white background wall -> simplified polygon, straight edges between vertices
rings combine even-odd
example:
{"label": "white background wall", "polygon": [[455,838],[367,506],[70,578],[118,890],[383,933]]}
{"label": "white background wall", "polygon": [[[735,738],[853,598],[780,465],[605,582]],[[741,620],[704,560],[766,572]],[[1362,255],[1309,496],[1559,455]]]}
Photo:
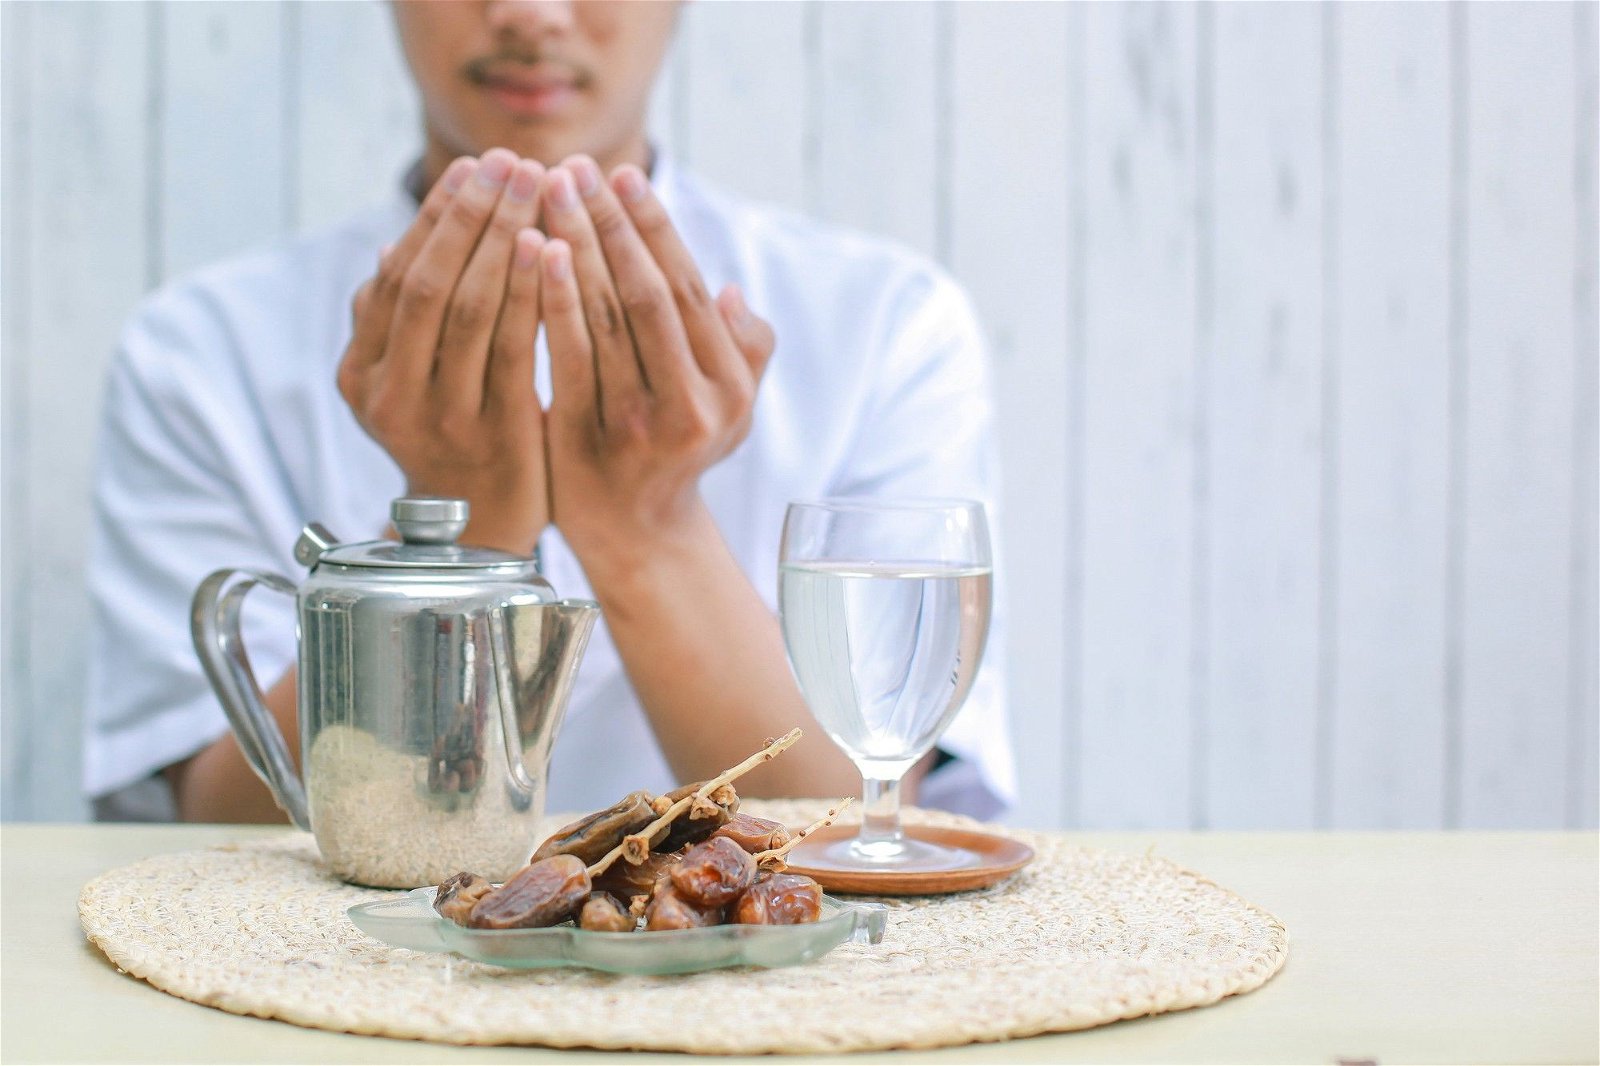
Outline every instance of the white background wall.
{"label": "white background wall", "polygon": [[[1005,457],[1011,687],[1026,798],[1019,821],[1094,826],[1594,826],[1596,791],[1596,6],[1579,4],[1503,5],[731,4],[705,0],[688,10],[652,115],[661,143],[694,168],[731,188],[895,237],[940,258],[972,289],[993,339]],[[176,273],[277,234],[331,220],[385,192],[416,148],[416,108],[382,7],[360,2],[3,4],[4,815],[9,818],[75,818],[85,599],[79,577],[99,380],[119,323],[142,293]]]}

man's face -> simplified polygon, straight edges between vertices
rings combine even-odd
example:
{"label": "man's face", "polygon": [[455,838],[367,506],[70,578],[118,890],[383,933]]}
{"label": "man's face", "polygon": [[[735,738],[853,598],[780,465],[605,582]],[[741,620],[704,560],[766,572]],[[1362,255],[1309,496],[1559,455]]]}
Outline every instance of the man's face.
{"label": "man's face", "polygon": [[551,165],[572,154],[583,153],[612,164],[642,142],[648,95],[670,39],[679,4],[642,0],[399,0],[393,6],[404,53],[421,92],[433,156],[477,155],[496,145]]}

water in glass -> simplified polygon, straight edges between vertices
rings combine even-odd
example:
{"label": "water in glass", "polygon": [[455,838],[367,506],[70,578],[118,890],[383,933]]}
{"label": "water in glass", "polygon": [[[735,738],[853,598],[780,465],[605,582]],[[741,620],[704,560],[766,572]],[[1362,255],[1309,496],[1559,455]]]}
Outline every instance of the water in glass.
{"label": "water in glass", "polygon": [[780,570],[780,607],[785,639],[802,692],[820,725],[869,777],[897,778],[926,753],[962,705],[979,666],[989,624],[991,569],[938,563],[822,561],[784,564]]}

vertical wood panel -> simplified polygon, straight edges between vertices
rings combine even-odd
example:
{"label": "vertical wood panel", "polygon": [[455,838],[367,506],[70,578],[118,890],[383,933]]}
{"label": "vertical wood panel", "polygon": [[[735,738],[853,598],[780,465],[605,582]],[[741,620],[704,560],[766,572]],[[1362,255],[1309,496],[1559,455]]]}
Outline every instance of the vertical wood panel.
{"label": "vertical wood panel", "polygon": [[1597,780],[1597,760],[1600,756],[1600,636],[1596,585],[1600,575],[1596,554],[1600,528],[1600,416],[1597,406],[1600,385],[1600,297],[1596,288],[1600,264],[1600,125],[1600,76],[1596,76],[1600,37],[1595,4],[1574,4],[1574,58],[1577,65],[1575,131],[1575,210],[1577,219],[1574,267],[1575,330],[1574,501],[1571,645],[1573,652],[1569,738],[1570,759],[1567,824],[1574,828],[1594,828],[1600,815],[1600,784]]}
{"label": "vertical wood panel", "polygon": [[31,85],[28,76],[35,12],[34,3],[0,4],[0,94],[4,98],[3,125],[4,151],[0,153],[0,281],[5,296],[0,301],[0,346],[4,346],[0,370],[0,472],[0,561],[5,569],[0,584],[0,738],[0,806],[9,818],[27,814],[31,805],[28,742],[32,724],[29,709],[31,652],[26,619],[30,587],[23,562],[29,554],[28,384],[31,365],[28,348],[28,303],[20,297],[31,250],[29,225],[30,177],[26,161],[31,153]]}
{"label": "vertical wood panel", "polygon": [[1197,231],[1195,105],[1197,7],[1151,5],[1093,5],[1086,10],[1086,218],[1083,258],[1085,271],[1084,546],[1082,776],[1075,784],[1083,823],[1092,826],[1180,826],[1190,821],[1192,593]]}
{"label": "vertical wood panel", "polygon": [[[1342,5],[1334,9],[1026,4],[793,4],[691,4],[651,106],[656,141],[715,182],[947,255],[973,293],[994,343],[1005,487],[1012,699],[1025,799],[1019,821],[1117,826],[1307,824],[1308,661],[1323,630],[1321,821],[1337,826],[1596,824],[1596,387],[1596,17],[1594,5]],[[297,224],[320,225],[388,195],[421,144],[417,104],[384,4],[4,4],[0,430],[5,817],[80,817],[78,738],[86,600],[80,581],[100,380],[117,331],[147,285]],[[1448,56],[1451,18],[1463,27],[1456,99]],[[1322,58],[1328,57],[1329,118],[1315,107]],[[1313,587],[1320,535],[1324,589]]]}
{"label": "vertical wood panel", "polygon": [[1322,13],[1316,5],[1222,5],[1215,8],[1214,99],[1213,325],[1206,381],[1208,522],[1208,618],[1206,820],[1229,826],[1287,827],[1308,825],[1313,814],[1318,664],[1322,337]]}
{"label": "vertical wood panel", "polygon": [[817,6],[819,53],[811,92],[816,149],[810,185],[811,209],[825,219],[885,235],[931,255],[936,252],[940,172],[936,72],[938,6],[931,4],[901,4],[873,0]]}
{"label": "vertical wood panel", "polygon": [[79,577],[86,548],[91,459],[103,377],[120,324],[147,286],[147,212],[150,199],[147,153],[151,9],[144,5],[48,4],[35,9],[30,56],[29,231],[51,239],[30,243],[24,286],[28,304],[29,414],[30,553],[27,563],[30,664],[28,706],[34,720],[27,756],[35,769],[28,810],[37,817],[80,817],[83,811],[78,766],[87,599]]}
{"label": "vertical wood panel", "polygon": [[169,277],[281,234],[289,223],[285,179],[287,173],[283,79],[285,65],[284,6],[233,0],[210,0],[204,3],[164,3],[159,124],[162,137],[157,193],[160,201],[162,273]]}
{"label": "vertical wood panel", "polygon": [[402,57],[388,7],[373,0],[344,0],[338,3],[313,3],[297,5],[299,39],[294,45],[298,63],[294,97],[298,102],[297,222],[303,226],[323,226],[393,194],[409,165],[420,155],[423,143],[416,92]]}
{"label": "vertical wood panel", "polygon": [[[1002,548],[1008,565],[1003,587],[1010,654],[1008,694],[1022,797],[1013,819],[1026,824],[1055,825],[1063,820],[1065,793],[1064,647],[1067,610],[1068,421],[1067,276],[1068,146],[1074,136],[1067,113],[1069,66],[1060,59],[1069,37],[1067,5],[959,4],[954,9],[951,81],[951,268],[969,288],[992,343],[1000,452],[1005,457]],[[994,168],[1019,142],[1031,144],[1028,166]],[[1029,283],[1017,285],[1017,264],[1026,262]]]}
{"label": "vertical wood panel", "polygon": [[1450,186],[1448,10],[1444,5],[1371,4],[1339,6],[1337,201],[1340,209],[1333,358],[1338,368],[1336,546],[1334,676],[1329,822],[1343,828],[1426,828],[1442,826],[1445,648],[1449,361],[1449,201],[1443,193]]}
{"label": "vertical wood panel", "polygon": [[1564,5],[1508,6],[1483,4],[1465,7],[1470,77],[1467,204],[1466,319],[1467,337],[1464,427],[1461,658],[1461,822],[1468,826],[1555,825],[1565,819],[1570,646],[1574,350],[1572,273],[1574,254],[1573,140],[1575,127],[1572,10]]}
{"label": "vertical wood panel", "polygon": [[804,140],[808,66],[805,50],[805,6],[796,0],[777,0],[759,4],[713,3],[691,5],[685,12],[681,41],[692,75],[686,87],[684,144],[680,147],[698,174],[735,193],[800,209],[805,197]]}

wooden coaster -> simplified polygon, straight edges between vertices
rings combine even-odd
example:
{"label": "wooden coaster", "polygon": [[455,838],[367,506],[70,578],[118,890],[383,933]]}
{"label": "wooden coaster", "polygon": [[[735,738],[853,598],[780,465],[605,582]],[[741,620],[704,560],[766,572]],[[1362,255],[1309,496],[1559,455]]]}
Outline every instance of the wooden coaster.
{"label": "wooden coaster", "polygon": [[933,895],[984,888],[1001,881],[1029,863],[1034,858],[1033,848],[1012,838],[974,830],[934,825],[906,825],[904,834],[911,839],[972,852],[973,863],[954,868],[934,870],[866,870],[834,864],[822,856],[824,846],[853,837],[859,829],[853,825],[833,825],[819,831],[788,855],[790,870],[814,878],[829,892],[871,895]]}

